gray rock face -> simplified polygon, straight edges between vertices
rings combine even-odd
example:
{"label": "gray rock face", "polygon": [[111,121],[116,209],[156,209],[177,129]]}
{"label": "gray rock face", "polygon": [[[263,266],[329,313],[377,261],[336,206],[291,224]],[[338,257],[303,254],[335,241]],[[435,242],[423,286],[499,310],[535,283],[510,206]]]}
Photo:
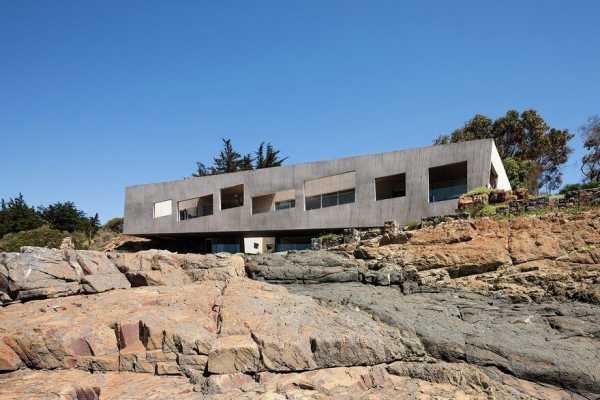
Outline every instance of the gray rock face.
{"label": "gray rock face", "polygon": [[325,251],[301,251],[277,253],[248,257],[246,265],[246,270],[253,279],[271,281],[279,283],[292,283],[296,282],[309,283],[342,282],[355,282],[359,280],[359,271],[364,264],[360,261],[331,252]]}
{"label": "gray rock face", "polygon": [[361,282],[385,286],[402,284],[406,281],[415,281],[416,275],[411,267],[399,267],[393,263],[376,261],[366,261],[338,253],[323,251],[305,251],[276,253],[257,256],[247,256],[246,270],[251,278],[270,282],[287,284],[292,283],[314,284],[322,283]]}
{"label": "gray rock face", "polygon": [[404,295],[397,289],[357,284],[330,284],[326,285],[291,285],[287,288],[294,293],[309,295],[332,304],[350,304],[372,315],[376,319],[403,330],[416,332],[429,354],[438,359],[484,366],[494,366],[519,378],[559,385],[584,393],[600,393],[600,306],[578,303],[514,304],[470,293],[450,290],[445,292]]}
{"label": "gray rock face", "polygon": [[227,281],[245,276],[243,257],[224,254],[218,255],[179,254],[166,251],[153,250],[134,253],[105,253],[96,251],[74,250],[68,246],[61,249],[52,249],[36,247],[23,247],[20,253],[0,253],[0,305],[18,301],[61,297],[79,294],[94,294],[116,289],[126,289],[132,286],[182,286],[194,281],[213,280]]}

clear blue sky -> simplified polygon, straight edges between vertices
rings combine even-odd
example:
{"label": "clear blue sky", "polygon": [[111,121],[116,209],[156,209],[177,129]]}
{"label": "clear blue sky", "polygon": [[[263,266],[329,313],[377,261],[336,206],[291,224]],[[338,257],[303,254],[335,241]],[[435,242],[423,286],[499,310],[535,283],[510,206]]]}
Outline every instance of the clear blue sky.
{"label": "clear blue sky", "polygon": [[[536,108],[553,127],[576,131],[590,115],[600,113],[600,1],[412,1],[225,1],[18,1],[0,2],[0,197],[9,198],[22,191],[27,201],[37,205],[70,199],[88,213],[99,212],[103,221],[123,213],[124,186],[182,178],[193,171],[196,160],[210,161],[220,146],[220,137],[231,137],[240,151],[249,152],[262,140],[273,142],[294,163],[428,145],[436,135],[452,131],[478,112],[495,118],[509,109]],[[567,181],[579,181],[580,137],[572,142],[577,151],[564,169]]]}

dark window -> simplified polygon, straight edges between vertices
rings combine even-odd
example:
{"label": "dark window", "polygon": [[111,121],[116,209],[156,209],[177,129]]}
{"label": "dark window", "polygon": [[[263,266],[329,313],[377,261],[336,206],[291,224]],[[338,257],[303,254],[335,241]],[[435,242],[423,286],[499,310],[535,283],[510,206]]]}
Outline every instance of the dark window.
{"label": "dark window", "polygon": [[282,237],[277,239],[275,248],[277,252],[293,250],[303,250],[311,248],[311,237]]}
{"label": "dark window", "polygon": [[244,198],[244,185],[238,185],[230,187],[221,189],[221,210],[232,208],[239,207],[243,206]]}
{"label": "dark window", "polygon": [[346,190],[337,192],[328,193],[320,195],[312,196],[306,198],[306,210],[309,210],[334,206],[351,203],[354,203],[355,199],[355,189]]}
{"label": "dark window", "polygon": [[280,201],[275,203],[275,209],[278,210],[283,210],[293,208],[295,208],[295,199],[291,199],[291,200]]}
{"label": "dark window", "polygon": [[259,243],[254,242],[256,243],[252,244],[254,245],[254,249],[259,249]]}
{"label": "dark window", "polygon": [[306,210],[309,210],[321,208],[321,195],[316,195],[318,196],[314,196],[306,197]]}
{"label": "dark window", "polygon": [[355,191],[356,190],[352,189],[350,190],[342,191],[338,192],[338,196],[339,200],[338,202],[341,206],[343,204],[354,203],[355,199]]}
{"label": "dark window", "polygon": [[376,201],[381,200],[399,197],[404,197],[406,194],[406,173],[382,177],[375,179],[376,197]]}
{"label": "dark window", "polygon": [[338,205],[338,192],[324,194],[322,194],[322,206],[323,208],[327,207],[336,206]]}
{"label": "dark window", "polygon": [[429,201],[433,202],[456,199],[461,195],[467,192],[467,161],[436,167],[429,169]]}

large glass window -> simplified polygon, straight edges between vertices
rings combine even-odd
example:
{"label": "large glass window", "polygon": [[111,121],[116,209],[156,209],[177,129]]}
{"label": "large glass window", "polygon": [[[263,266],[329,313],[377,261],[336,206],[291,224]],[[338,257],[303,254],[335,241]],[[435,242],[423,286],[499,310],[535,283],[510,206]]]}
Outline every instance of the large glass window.
{"label": "large glass window", "polygon": [[205,196],[196,198],[194,198],[178,202],[179,220],[186,220],[209,215],[213,215],[213,194]]}
{"label": "large glass window", "polygon": [[221,189],[221,210],[232,208],[239,207],[243,206],[244,202],[244,184],[238,185]]}
{"label": "large glass window", "polygon": [[459,198],[463,194],[467,192],[467,161],[436,167],[429,169],[429,201],[434,202],[455,199]]}
{"label": "large glass window", "polygon": [[355,189],[351,189],[342,191],[322,194],[314,196],[306,197],[306,210],[309,210],[334,206],[351,203],[355,202]]}
{"label": "large glass window", "polygon": [[403,172],[402,174],[400,174],[382,177],[375,179],[376,197],[376,201],[399,197],[404,197],[406,194],[406,176]]}

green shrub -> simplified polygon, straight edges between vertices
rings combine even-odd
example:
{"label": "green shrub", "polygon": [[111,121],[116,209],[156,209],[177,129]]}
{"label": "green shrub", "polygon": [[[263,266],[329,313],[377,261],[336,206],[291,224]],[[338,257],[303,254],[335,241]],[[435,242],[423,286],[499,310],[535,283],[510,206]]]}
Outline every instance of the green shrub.
{"label": "green shrub", "polygon": [[420,222],[416,221],[412,221],[405,226],[405,230],[410,231],[418,229],[420,225]]}
{"label": "green shrub", "polygon": [[4,235],[0,241],[0,250],[10,252],[18,252],[21,246],[34,246],[58,248],[65,237],[70,236],[69,232],[63,232],[53,229],[46,225],[45,225],[38,228]]}
{"label": "green shrub", "polygon": [[322,235],[318,238],[322,241],[333,241],[337,239],[338,237],[338,235],[331,233],[329,233],[327,234]]}
{"label": "green shrub", "polygon": [[462,196],[473,196],[479,194],[489,194],[495,190],[493,189],[488,187],[482,186],[481,187],[477,187],[473,189]]}
{"label": "green shrub", "polygon": [[108,221],[104,224],[102,228],[118,233],[122,233],[123,231],[123,222],[124,222],[123,218],[117,217],[119,218],[113,218]]}
{"label": "green shrub", "polygon": [[582,183],[568,184],[564,186],[560,189],[559,194],[564,194],[570,191],[586,189],[596,188],[600,187],[600,183],[598,182],[590,182],[588,183]]}
{"label": "green shrub", "polygon": [[492,205],[486,205],[477,211],[477,216],[482,217],[491,217],[496,215],[496,207]]}

